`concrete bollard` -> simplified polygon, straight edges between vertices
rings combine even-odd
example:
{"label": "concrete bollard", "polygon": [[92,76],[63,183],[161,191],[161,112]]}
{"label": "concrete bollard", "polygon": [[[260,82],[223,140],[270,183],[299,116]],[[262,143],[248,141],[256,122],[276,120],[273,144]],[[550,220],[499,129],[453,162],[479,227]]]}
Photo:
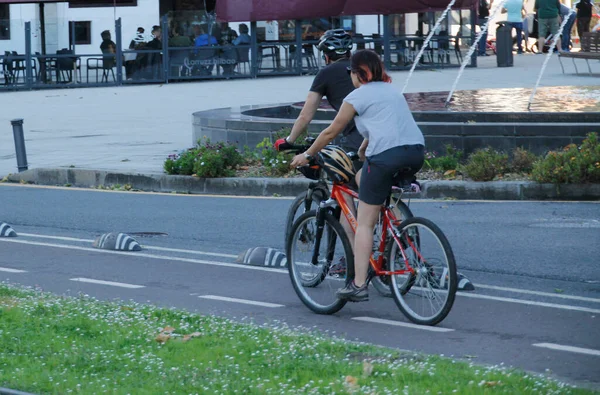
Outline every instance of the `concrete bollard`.
{"label": "concrete bollard", "polygon": [[26,150],[24,137],[23,124],[23,119],[16,119],[11,121],[13,131],[15,146],[17,162],[18,170],[20,172],[28,170]]}

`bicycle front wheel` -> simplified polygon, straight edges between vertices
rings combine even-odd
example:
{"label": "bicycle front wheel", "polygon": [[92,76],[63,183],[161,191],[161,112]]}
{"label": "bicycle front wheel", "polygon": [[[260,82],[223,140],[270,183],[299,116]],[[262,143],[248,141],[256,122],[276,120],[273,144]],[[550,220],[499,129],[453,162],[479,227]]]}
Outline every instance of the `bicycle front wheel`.
{"label": "bicycle front wheel", "polygon": [[[398,307],[408,319],[415,323],[423,325],[436,325],[444,319],[451,309],[454,302],[458,281],[455,259],[448,240],[438,226],[427,219],[416,217],[403,221],[397,231],[400,244],[394,240],[388,259],[391,271],[397,271],[410,269],[411,273],[390,276],[390,289]],[[405,258],[401,255],[403,250]]]}
{"label": "bicycle front wheel", "polygon": [[[336,291],[344,286],[354,267],[354,258],[349,241],[342,227],[332,214],[326,213],[324,219],[324,227],[320,240],[317,240],[317,211],[312,210],[300,216],[294,223],[286,246],[288,269],[291,281],[295,291],[303,303],[314,312],[321,314],[332,314],[340,310],[347,302],[337,298]],[[317,261],[313,261],[314,253],[318,243]]]}
{"label": "bicycle front wheel", "polygon": [[320,202],[326,200],[329,195],[327,190],[318,187],[310,191],[303,192],[296,197],[288,210],[287,218],[286,218],[284,247],[286,245],[291,229],[294,223],[300,215],[311,210],[316,210]]}

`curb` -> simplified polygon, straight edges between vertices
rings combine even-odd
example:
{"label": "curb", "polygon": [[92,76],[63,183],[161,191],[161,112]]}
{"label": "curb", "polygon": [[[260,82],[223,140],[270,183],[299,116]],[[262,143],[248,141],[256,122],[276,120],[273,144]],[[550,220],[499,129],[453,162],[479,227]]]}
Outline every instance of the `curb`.
{"label": "curb", "polygon": [[[205,179],[189,176],[178,176],[162,174],[145,174],[65,168],[36,168],[20,173],[12,174],[7,177],[10,182],[43,185],[97,188],[101,186],[128,185],[134,190],[152,192],[198,194],[210,194],[244,196],[294,196],[306,190],[310,180],[303,178],[225,178]],[[422,181],[422,190],[418,197],[428,199],[493,200],[600,200],[600,184],[542,184],[526,181],[505,181],[483,182],[451,181]]]}

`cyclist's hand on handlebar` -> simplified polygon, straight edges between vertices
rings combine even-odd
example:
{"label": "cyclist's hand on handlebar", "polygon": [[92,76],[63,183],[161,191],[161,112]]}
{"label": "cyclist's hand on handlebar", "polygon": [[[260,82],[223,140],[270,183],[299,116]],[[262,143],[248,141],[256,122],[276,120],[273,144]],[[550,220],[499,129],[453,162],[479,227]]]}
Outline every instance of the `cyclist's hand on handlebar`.
{"label": "cyclist's hand on handlebar", "polygon": [[278,139],[274,144],[274,149],[275,147],[276,151],[283,151],[288,150],[292,148],[292,144],[291,144],[284,138],[280,139]]}
{"label": "cyclist's hand on handlebar", "polygon": [[294,157],[291,163],[291,167],[295,167],[294,168],[307,165],[309,163],[309,159],[302,153],[303,154],[299,154]]}

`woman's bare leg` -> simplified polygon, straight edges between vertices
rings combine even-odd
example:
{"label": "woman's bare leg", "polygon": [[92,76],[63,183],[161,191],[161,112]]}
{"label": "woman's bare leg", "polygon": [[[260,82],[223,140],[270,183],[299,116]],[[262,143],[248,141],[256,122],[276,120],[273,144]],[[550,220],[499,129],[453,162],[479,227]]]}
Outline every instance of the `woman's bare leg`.
{"label": "woman's bare leg", "polygon": [[373,230],[375,226],[381,206],[379,205],[371,205],[360,201],[358,209],[358,228],[355,237],[354,247],[355,265],[355,277],[354,282],[357,287],[362,287],[366,282],[370,257],[372,253],[373,235]]}

